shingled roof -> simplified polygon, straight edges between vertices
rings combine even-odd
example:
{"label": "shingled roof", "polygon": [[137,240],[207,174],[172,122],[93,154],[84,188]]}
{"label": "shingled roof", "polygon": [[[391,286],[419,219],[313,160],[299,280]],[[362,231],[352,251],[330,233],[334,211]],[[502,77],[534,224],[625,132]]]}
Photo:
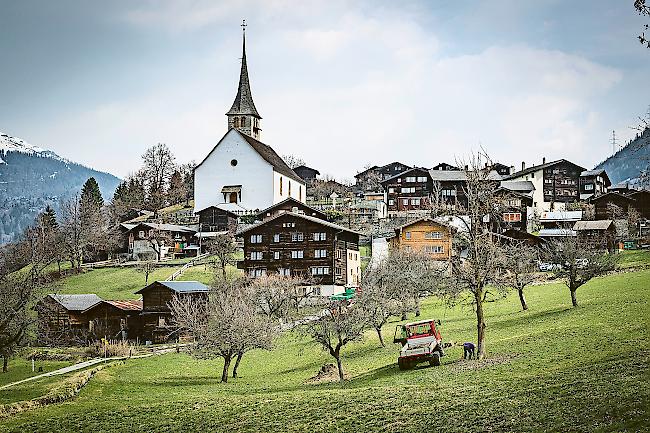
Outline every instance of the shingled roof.
{"label": "shingled roof", "polygon": [[95,294],[49,294],[48,296],[57,302],[68,311],[83,311],[102,301],[100,297]]}
{"label": "shingled roof", "polygon": [[225,114],[229,115],[246,114],[255,116],[261,119],[261,117],[258,112],[253,101],[250,86],[247,68],[245,40],[245,33],[243,39],[243,46],[239,84],[237,93],[231,109]]}
{"label": "shingled roof", "polygon": [[271,147],[250,136],[235,129],[232,129],[235,131],[248,142],[259,155],[274,167],[275,171],[295,180],[304,184],[304,180],[297,175],[284,161]]}
{"label": "shingled roof", "polygon": [[286,216],[291,216],[301,218],[339,231],[343,231],[361,236],[364,234],[356,231],[339,225],[322,219],[307,215],[303,214],[299,214],[291,212],[284,212],[262,222],[257,223],[249,226],[237,232],[237,236],[240,236],[249,231],[263,225],[268,224],[278,218]]}
{"label": "shingled roof", "polygon": [[210,291],[210,288],[206,285],[200,282],[196,281],[156,281],[134,293],[140,294],[149,288],[157,284],[163,285],[168,288],[177,293],[206,293]]}

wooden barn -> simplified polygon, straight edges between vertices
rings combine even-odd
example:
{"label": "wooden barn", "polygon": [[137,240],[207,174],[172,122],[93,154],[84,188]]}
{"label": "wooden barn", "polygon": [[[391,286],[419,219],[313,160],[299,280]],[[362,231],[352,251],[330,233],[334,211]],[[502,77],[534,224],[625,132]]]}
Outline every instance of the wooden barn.
{"label": "wooden barn", "polygon": [[136,292],[136,294],[142,294],[142,310],[141,314],[143,339],[158,343],[177,340],[178,336],[172,320],[172,313],[169,307],[169,303],[175,295],[184,296],[207,296],[209,292],[210,288],[204,284],[197,281],[156,281]]}
{"label": "wooden barn", "polygon": [[595,248],[599,248],[606,249],[610,251],[614,250],[616,234],[616,228],[614,222],[611,220],[598,220],[594,221],[577,221],[572,229],[576,232],[579,241],[583,242]]}
{"label": "wooden barn", "polygon": [[[203,233],[208,232],[219,232],[232,231],[236,230],[238,218],[239,214],[243,213],[244,209],[235,204],[228,203],[211,206],[196,212],[199,219],[199,232]],[[236,208],[240,209],[239,213]]]}
{"label": "wooden barn", "polygon": [[44,344],[65,344],[80,343],[88,341],[92,338],[89,332],[89,323],[85,311],[91,307],[101,302],[101,298],[94,294],[82,294],[70,295],[48,294],[35,305],[38,317],[38,340]]}
{"label": "wooden barn", "polygon": [[444,223],[438,222],[428,218],[423,218],[395,228],[395,234],[389,240],[389,247],[392,249],[404,249],[408,251],[412,251],[423,252],[429,255],[435,260],[445,261],[451,259],[452,239],[452,232],[450,227]]}
{"label": "wooden barn", "polygon": [[89,329],[90,334],[97,339],[104,338],[119,340],[135,340],[142,337],[142,301],[134,300],[104,300],[86,309],[83,313],[88,321]]}

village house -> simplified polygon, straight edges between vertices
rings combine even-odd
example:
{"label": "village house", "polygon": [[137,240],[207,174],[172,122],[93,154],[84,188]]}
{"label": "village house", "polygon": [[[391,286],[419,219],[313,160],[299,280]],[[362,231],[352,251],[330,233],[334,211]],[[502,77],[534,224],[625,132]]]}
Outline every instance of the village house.
{"label": "village house", "polygon": [[246,210],[254,212],[291,197],[303,202],[306,198],[306,182],[293,171],[271,147],[261,142],[260,116],[253,101],[248,75],[244,34],[240,76],[238,90],[232,106],[226,115],[228,131],[194,170],[194,209],[198,211],[224,203],[236,203]]}
{"label": "village house", "polygon": [[303,165],[293,168],[293,170],[300,178],[304,180],[307,186],[308,186],[320,175],[319,171],[310,167]]}
{"label": "village house", "polygon": [[376,222],[381,219],[386,218],[388,214],[387,204],[381,200],[363,200],[350,205],[348,212],[355,221],[364,222]]}
{"label": "village house", "polygon": [[550,211],[546,212],[542,212],[539,219],[539,223],[542,228],[539,231],[539,236],[543,238],[568,237],[576,236],[576,233],[573,228],[576,222],[582,220],[583,215],[583,211]]}
{"label": "village house", "polygon": [[418,211],[429,208],[430,198],[432,191],[432,181],[428,170],[424,168],[412,168],[395,175],[380,182],[386,192],[387,200],[387,206],[389,214],[396,214],[400,212]]}
{"label": "village house", "polygon": [[644,219],[650,219],[650,191],[642,190],[628,189],[625,193],[617,192],[609,192],[593,198],[589,201],[595,206],[595,211],[596,219],[615,219],[627,218],[631,210],[636,213],[639,218]]}
{"label": "village house", "polygon": [[38,320],[38,340],[42,343],[54,342],[61,344],[83,343],[89,340],[89,322],[85,310],[101,302],[101,298],[94,294],[49,294],[35,304]]}
{"label": "village house", "polygon": [[616,228],[614,222],[611,220],[598,220],[594,221],[578,221],[574,224],[573,229],[576,233],[578,240],[594,248],[602,248],[610,251],[614,251],[616,236]]}
{"label": "village house", "polygon": [[519,180],[530,181],[534,184],[533,205],[534,209],[537,214],[548,211],[558,211],[566,209],[566,204],[580,201],[579,184],[580,175],[586,169],[564,159],[553,161],[548,163],[543,159],[542,164],[526,168],[524,161],[521,170],[505,178],[504,180]]}
{"label": "village house", "polygon": [[444,165],[438,164],[437,169],[429,170],[429,177],[431,178],[433,193],[438,196],[436,201],[439,205],[450,209],[467,208],[467,199],[464,191],[467,181],[467,175],[465,171],[456,169],[452,166],[443,163]]}
{"label": "village house", "polygon": [[168,303],[176,296],[206,297],[211,289],[204,284],[197,281],[155,281],[135,293],[142,295],[142,333],[144,341],[151,341],[155,343],[160,343],[177,340],[179,336],[172,320],[172,313]]}
{"label": "village house", "polygon": [[394,229],[394,235],[388,239],[390,249],[403,249],[407,251],[427,253],[433,260],[445,261],[450,259],[452,254],[452,231],[449,226],[441,222],[427,218],[423,218],[405,224]]}
{"label": "village house", "polygon": [[274,217],[282,213],[291,212],[298,214],[302,214],[325,220],[327,219],[326,214],[320,210],[314,208],[292,198],[288,198],[271,206],[270,207],[259,212],[255,218],[259,221],[263,221]]}
{"label": "village house", "polygon": [[400,162],[393,162],[382,166],[373,166],[360,172],[355,175],[355,184],[357,191],[362,192],[370,190],[376,190],[380,182],[389,178],[397,175],[413,167]]}
{"label": "village house", "polygon": [[126,254],[128,259],[133,260],[158,260],[170,257],[182,257],[196,255],[196,246],[193,237],[196,232],[195,230],[187,227],[173,224],[167,224],[147,222],[141,222],[136,224],[122,223],[120,227],[126,242]]}
{"label": "village house", "polygon": [[496,196],[499,200],[501,204],[501,217],[499,221],[492,221],[491,227],[491,231],[498,233],[502,233],[506,230],[510,229],[514,229],[526,232],[528,229],[528,210],[532,207],[533,199],[529,194],[511,190],[502,186],[495,191]]}
{"label": "village house", "polygon": [[319,295],[327,296],[344,292],[346,286],[357,286],[360,281],[359,233],[325,220],[301,213],[283,212],[242,230],[237,234],[244,240],[244,260],[238,263],[238,267],[244,270],[248,276],[253,278],[272,273],[288,276],[304,277],[307,281],[305,289]]}
{"label": "village house", "polygon": [[603,169],[595,169],[593,170],[586,170],[581,173],[579,178],[580,194],[580,200],[587,200],[594,196],[598,196],[607,192],[609,186],[611,186],[611,182],[605,170]]}
{"label": "village house", "polygon": [[142,337],[142,301],[136,300],[103,300],[82,311],[88,323],[88,329],[90,334],[96,339],[104,338],[116,340],[136,340]]}
{"label": "village house", "polygon": [[245,212],[241,207],[233,203],[224,203],[213,206],[210,206],[197,212],[199,223],[199,232],[206,233],[232,231],[236,230],[238,218]]}
{"label": "village house", "polygon": [[460,168],[450,164],[443,162],[438,164],[431,169],[433,171],[460,171]]}

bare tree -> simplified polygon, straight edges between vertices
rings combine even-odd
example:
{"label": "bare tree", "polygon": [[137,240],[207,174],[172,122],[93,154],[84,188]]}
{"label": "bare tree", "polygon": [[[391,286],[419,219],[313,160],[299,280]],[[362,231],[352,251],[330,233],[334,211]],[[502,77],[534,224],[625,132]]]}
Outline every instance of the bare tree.
{"label": "bare tree", "polygon": [[207,252],[214,257],[214,262],[216,269],[221,271],[223,281],[227,280],[227,266],[234,266],[237,262],[235,256],[237,249],[234,238],[229,234],[219,234],[213,239],[207,239],[205,242]]}
{"label": "bare tree", "polygon": [[479,153],[471,156],[468,161],[457,165],[465,167],[466,182],[464,193],[467,199],[467,209],[459,209],[459,222],[465,227],[457,232],[457,236],[462,238],[457,243],[466,246],[467,254],[462,256],[458,254],[452,257],[451,275],[447,282],[444,294],[452,300],[459,299],[463,294],[468,292],[477,317],[477,355],[480,360],[485,356],[485,331],[486,325],[484,305],[490,295],[496,294],[502,296],[506,291],[501,270],[502,266],[502,250],[492,234],[486,227],[490,221],[499,221],[502,216],[502,199],[497,192],[498,184],[488,179],[489,172],[483,169],[485,161],[491,167],[491,159],[486,155]]}
{"label": "bare tree", "polygon": [[82,222],[80,199],[76,196],[62,205],[62,218],[61,231],[65,250],[72,269],[79,271],[82,263],[84,243],[87,237],[84,231],[87,227]]}
{"label": "bare tree", "polygon": [[166,194],[169,184],[171,178],[176,169],[175,158],[171,151],[166,144],[160,143],[147,149],[142,156],[143,162],[143,166],[141,173],[146,191],[148,205],[155,212],[166,204]]}
{"label": "bare tree", "polygon": [[282,156],[283,161],[292,169],[296,168],[302,165],[306,165],[305,161],[301,158],[295,155],[290,154],[286,154]]}
{"label": "bare tree", "polygon": [[145,277],[145,285],[147,285],[149,276],[152,273],[156,270],[157,266],[154,262],[148,261],[141,261],[135,266],[135,270],[139,273],[143,274]]}
{"label": "bare tree", "polygon": [[239,281],[223,281],[216,284],[206,297],[189,297],[181,295],[175,296],[169,304],[180,332],[185,332],[194,337],[195,342],[190,351],[195,357],[208,359],[222,358],[224,363],[220,381],[226,383],[233,358],[238,358],[232,376],[237,377],[236,370],[243,354],[255,348],[270,349],[275,330],[269,320],[264,316],[259,314],[250,288]]}
{"label": "bare tree", "polygon": [[364,330],[367,324],[367,319],[360,304],[356,303],[348,304],[343,301],[330,301],[328,307],[319,315],[318,319],[311,321],[305,325],[305,332],[318,344],[332,356],[336,360],[340,382],[344,380],[344,373],[341,355],[341,350],[344,346],[353,341],[362,339]]}
{"label": "bare tree", "polygon": [[506,273],[506,282],[517,291],[523,311],[528,310],[528,305],[524,293],[524,289],[536,280],[537,265],[539,253],[538,249],[529,245],[522,241],[515,241],[507,246],[503,252],[504,257],[503,266]]}
{"label": "bare tree", "polygon": [[386,347],[381,332],[383,326],[387,323],[389,318],[399,314],[401,310],[399,302],[391,297],[390,289],[387,285],[388,281],[385,277],[383,270],[384,263],[366,270],[362,282],[362,290],[358,297],[357,301],[361,306],[368,323],[376,332],[381,346]]}
{"label": "bare tree", "polygon": [[270,274],[252,279],[250,283],[258,309],[271,320],[286,320],[290,315],[291,305],[294,294],[304,283],[301,278],[276,274]]}
{"label": "bare tree", "polygon": [[603,244],[604,243],[583,241],[576,237],[566,237],[551,244],[547,251],[549,259],[553,263],[560,265],[554,272],[559,277],[565,279],[565,285],[569,288],[571,296],[572,306],[577,308],[578,304],[576,294],[577,289],[595,277],[602,275],[615,269],[619,257],[595,246]]}

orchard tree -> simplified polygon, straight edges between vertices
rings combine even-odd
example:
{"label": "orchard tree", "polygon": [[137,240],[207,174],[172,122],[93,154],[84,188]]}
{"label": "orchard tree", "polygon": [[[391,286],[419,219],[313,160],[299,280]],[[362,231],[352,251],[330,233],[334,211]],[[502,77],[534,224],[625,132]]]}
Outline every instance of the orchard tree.
{"label": "orchard tree", "polygon": [[515,241],[507,245],[503,252],[503,265],[506,283],[516,290],[518,294],[521,306],[524,311],[528,310],[528,305],[524,293],[524,289],[536,281],[538,268],[539,249],[529,245],[522,241]]}
{"label": "orchard tree", "polygon": [[237,247],[234,238],[229,234],[218,234],[212,239],[206,239],[204,240],[206,252],[214,257],[214,265],[216,269],[221,272],[222,280],[227,281],[227,268],[236,264],[237,262],[235,255],[237,251]]}
{"label": "orchard tree", "polygon": [[144,183],[146,194],[146,199],[148,206],[151,210],[156,211],[166,205],[166,195],[170,180],[176,169],[175,158],[171,151],[166,144],[159,143],[151,147],[142,155],[143,163],[141,174]]}

